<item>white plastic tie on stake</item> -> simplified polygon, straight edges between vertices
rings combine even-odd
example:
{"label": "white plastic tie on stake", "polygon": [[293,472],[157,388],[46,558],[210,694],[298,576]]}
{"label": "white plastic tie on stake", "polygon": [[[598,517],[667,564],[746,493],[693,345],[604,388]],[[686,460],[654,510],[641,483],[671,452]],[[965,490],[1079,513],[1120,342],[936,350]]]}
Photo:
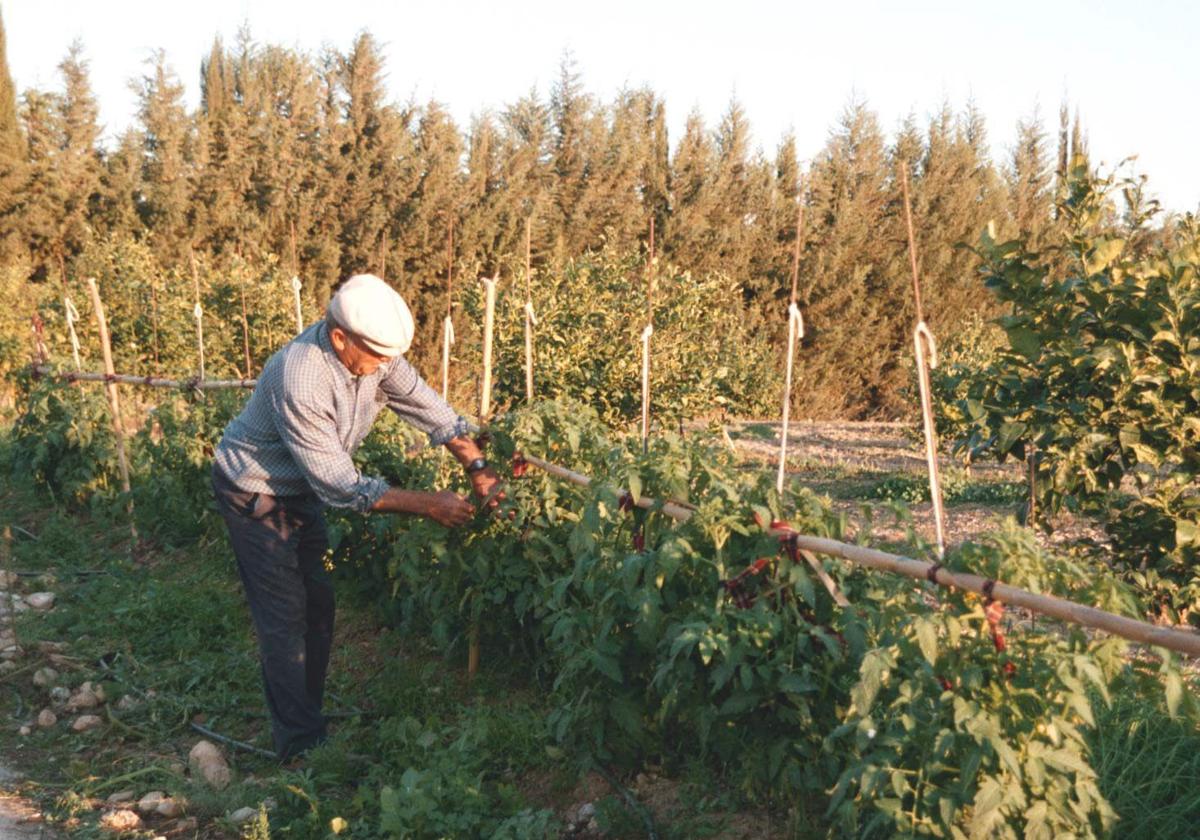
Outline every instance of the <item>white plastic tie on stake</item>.
{"label": "white plastic tie on stake", "polygon": [[455,341],[454,328],[451,316],[447,315],[444,319],[443,340],[442,383],[442,396],[444,400],[448,397],[450,354],[451,346]]}
{"label": "white plastic tie on stake", "polygon": [[804,337],[804,327],[803,316],[794,301],[788,305],[788,337],[784,396],[782,410],[781,435],[776,486],[777,493],[783,494],[786,464],[787,443],[790,424],[790,405],[794,366],[795,346],[798,339]]}
{"label": "white plastic tie on stake", "polygon": [[79,352],[81,347],[75,327],[75,323],[80,320],[80,316],[75,306],[68,296],[64,296],[64,306],[69,336],[72,348],[73,360],[78,371],[82,369]]}
{"label": "white plastic tie on stake", "polygon": [[293,291],[297,333],[303,332],[303,319],[300,294],[302,284],[300,278],[294,275],[291,279],[291,287]]}
{"label": "white plastic tie on stake", "polygon": [[934,424],[929,371],[937,367],[937,356],[936,343],[932,333],[922,320],[914,329],[914,345],[917,363],[927,460],[930,482],[931,496],[936,532],[937,548],[939,559],[945,556],[944,512],[937,459],[937,449],[936,430]]}
{"label": "white plastic tie on stake", "polygon": [[203,310],[201,304],[198,302],[196,302],[193,309],[193,315],[194,319],[198,321],[202,319],[203,315]]}
{"label": "white plastic tie on stake", "polygon": [[531,325],[536,325],[537,321],[532,302],[528,301],[524,305],[523,310]]}

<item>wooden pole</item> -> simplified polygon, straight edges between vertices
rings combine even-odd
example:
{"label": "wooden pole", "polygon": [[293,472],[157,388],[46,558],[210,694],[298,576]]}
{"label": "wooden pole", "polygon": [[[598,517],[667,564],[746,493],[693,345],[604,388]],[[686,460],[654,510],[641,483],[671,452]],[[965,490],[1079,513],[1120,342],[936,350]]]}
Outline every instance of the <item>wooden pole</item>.
{"label": "wooden pole", "polygon": [[173,379],[125,374],[109,374],[97,372],[63,372],[55,371],[47,365],[40,365],[34,368],[35,374],[71,382],[75,381],[115,383],[153,387],[210,390],[230,388],[254,388],[258,380],[252,378],[228,380]]}
{"label": "wooden pole", "polygon": [[199,367],[199,379],[205,379],[205,358],[203,332],[203,311],[201,299],[198,270],[193,251],[189,245],[189,256],[194,288],[195,301],[193,313],[196,324]]}
{"label": "wooden pole", "polygon": [[[138,537],[135,523],[132,518],[133,508],[129,470],[125,447],[125,440],[119,401],[119,389],[115,380],[110,379],[105,383],[112,418],[122,491],[128,498],[127,510],[130,517],[131,536],[136,543]],[[97,320],[106,378],[114,376],[114,366],[112,357],[110,336],[102,303],[95,278],[88,277],[87,282],[91,299]]]}
{"label": "wooden pole", "polygon": [[[860,566],[902,575],[920,581],[931,580],[939,585],[974,592],[1009,605],[1022,608],[1066,622],[1088,627],[1133,641],[1167,649],[1193,657],[1200,657],[1200,634],[1150,624],[1049,595],[1038,594],[965,572],[953,572],[937,564],[824,538],[773,530],[773,534],[794,538],[799,550],[838,557]],[[532,456],[524,454],[525,461],[551,474],[582,486],[588,486],[592,480],[586,476]],[[693,510],[668,501],[662,504],[662,512],[679,521],[685,521],[691,517]],[[634,502],[640,507],[653,508],[660,503],[642,496]]]}
{"label": "wooden pole", "polygon": [[524,307],[525,372],[527,402],[532,402],[534,397],[533,356],[533,329],[536,324],[536,318],[533,307],[531,293],[531,216],[526,218],[525,235],[525,281],[526,299]]}
{"label": "wooden pole", "polygon": [[790,426],[790,407],[794,368],[794,360],[796,343],[804,334],[804,325],[802,316],[797,304],[798,276],[804,217],[803,191],[799,197],[791,285],[791,291],[788,309],[788,332],[784,395],[783,399],[779,457],[776,486],[777,492],[783,494],[786,469],[787,446]]}

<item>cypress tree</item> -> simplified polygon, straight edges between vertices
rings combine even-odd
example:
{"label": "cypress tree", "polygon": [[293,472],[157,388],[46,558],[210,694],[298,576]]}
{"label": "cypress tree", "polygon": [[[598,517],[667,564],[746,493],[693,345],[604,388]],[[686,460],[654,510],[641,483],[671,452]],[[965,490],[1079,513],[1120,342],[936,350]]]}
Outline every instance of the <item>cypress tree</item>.
{"label": "cypress tree", "polygon": [[100,206],[102,161],[97,143],[100,132],[97,103],[91,88],[81,43],[77,41],[70,47],[67,55],[58,66],[64,80],[64,92],[60,100],[61,152],[57,155],[59,175],[63,182],[64,196],[60,225],[60,247],[65,257],[77,254],[92,236],[91,216]]}

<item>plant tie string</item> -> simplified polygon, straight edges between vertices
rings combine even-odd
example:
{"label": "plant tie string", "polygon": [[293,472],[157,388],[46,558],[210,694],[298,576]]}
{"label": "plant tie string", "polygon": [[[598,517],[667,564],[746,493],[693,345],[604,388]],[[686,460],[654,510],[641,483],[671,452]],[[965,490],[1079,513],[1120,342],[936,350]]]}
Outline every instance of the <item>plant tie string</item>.
{"label": "plant tie string", "polygon": [[297,334],[303,330],[303,318],[302,314],[300,293],[302,284],[299,277],[295,275],[291,278],[291,287],[293,291],[295,314],[297,329]]}
{"label": "plant tie string", "polygon": [[82,369],[80,355],[80,344],[75,327],[75,324],[80,320],[80,316],[75,306],[69,296],[64,296],[64,306],[69,337],[72,349],[73,360],[77,371]]}
{"label": "plant tie string", "polygon": [[933,584],[937,584],[937,574],[939,570],[943,568],[943,564],[940,562],[935,562],[928,567],[925,574],[926,578]]}

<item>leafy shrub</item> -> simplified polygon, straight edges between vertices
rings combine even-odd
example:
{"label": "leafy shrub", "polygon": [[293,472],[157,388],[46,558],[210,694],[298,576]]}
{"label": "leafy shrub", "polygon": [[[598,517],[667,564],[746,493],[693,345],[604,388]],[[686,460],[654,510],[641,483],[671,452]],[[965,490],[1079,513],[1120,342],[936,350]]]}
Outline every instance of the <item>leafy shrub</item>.
{"label": "leafy shrub", "polygon": [[1126,568],[1154,570],[1164,585],[1154,593],[1166,606],[1186,610],[1200,605],[1200,587],[1194,571],[1200,548],[1200,497],[1195,492],[1195,477],[1200,471],[1200,393],[1195,386],[1200,356],[1194,337],[1200,327],[1200,225],[1190,217],[1180,222],[1174,244],[1132,247],[1150,214],[1136,204],[1137,192],[1127,187],[1132,222],[1128,231],[1113,226],[1108,198],[1112,180],[1093,180],[1082,165],[1075,168],[1069,183],[1069,196],[1061,208],[1066,232],[1061,248],[1030,254],[1020,242],[997,243],[985,232],[979,248],[987,284],[1014,313],[999,319],[1009,341],[976,376],[956,404],[971,426],[959,446],[977,454],[1023,458],[1035,451],[1038,502],[1040,509],[1085,511],[1100,518]]}

